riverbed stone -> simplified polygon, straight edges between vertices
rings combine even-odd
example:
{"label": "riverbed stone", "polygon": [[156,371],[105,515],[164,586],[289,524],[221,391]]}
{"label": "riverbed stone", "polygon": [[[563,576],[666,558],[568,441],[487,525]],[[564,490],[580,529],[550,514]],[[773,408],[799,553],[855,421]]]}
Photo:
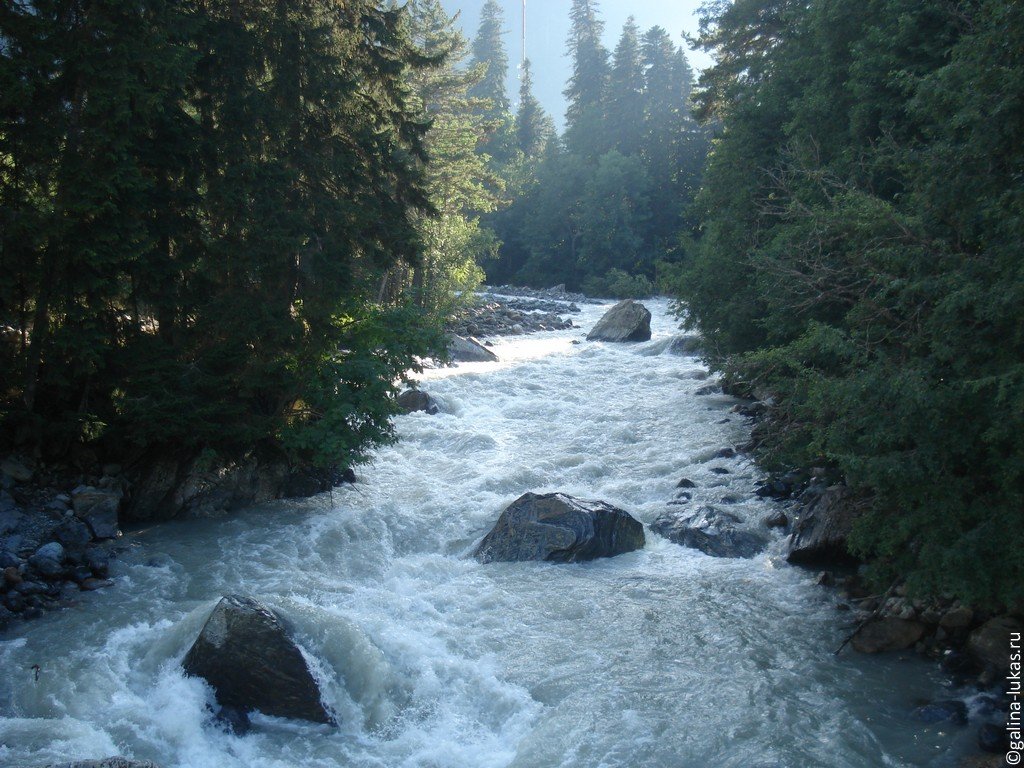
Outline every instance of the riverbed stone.
{"label": "riverbed stone", "polygon": [[424,391],[414,389],[410,389],[401,393],[397,399],[397,404],[403,413],[408,414],[419,412],[424,412],[430,415],[435,415],[439,412],[439,408],[433,397]]}
{"label": "riverbed stone", "polygon": [[790,538],[787,559],[792,564],[816,567],[847,563],[853,560],[847,548],[847,541],[859,512],[849,491],[845,486],[834,486],[829,488],[800,514]]}
{"label": "riverbed stone", "polygon": [[1011,637],[1016,634],[1024,633],[1024,628],[1020,621],[1008,616],[999,616],[991,619],[970,633],[965,649],[973,661],[985,671],[1002,676],[1009,670]]}
{"label": "riverbed stone", "polygon": [[954,700],[945,700],[930,703],[916,708],[913,712],[914,719],[924,723],[933,724],[948,722],[962,725],[967,723],[968,717],[968,709],[964,701]]}
{"label": "riverbed stone", "polygon": [[331,724],[335,722],[322,703],[320,690],[301,652],[278,615],[257,600],[232,594],[223,598],[214,609],[195,642],[184,658],[183,667],[188,675],[202,677],[213,687],[219,705],[246,711],[257,710],[268,715]]}
{"label": "riverbed stone", "polygon": [[448,352],[452,362],[498,362],[498,357],[474,337],[464,337],[449,333],[448,340]]}
{"label": "riverbed stone", "polygon": [[789,524],[789,520],[787,515],[783,510],[778,510],[764,517],[763,524],[769,528],[786,528]]}
{"label": "riverbed stone", "polygon": [[28,561],[29,565],[40,574],[47,578],[55,578],[60,576],[64,569],[63,564],[66,554],[63,546],[57,542],[50,542],[38,548]]}
{"label": "riverbed stone", "polygon": [[72,502],[75,514],[78,518],[87,524],[92,531],[95,538],[100,539],[117,538],[120,534],[118,523],[119,513],[123,496],[120,490],[112,489],[99,489],[90,487],[76,489],[72,496]]}
{"label": "riverbed stone", "polygon": [[674,337],[667,350],[670,354],[682,356],[699,356],[703,354],[703,341],[699,336],[685,335]]}
{"label": "riverbed stone", "polygon": [[736,558],[751,558],[763,551],[767,544],[767,538],[740,528],[741,518],[731,513],[708,505],[691,512],[666,511],[651,524],[652,530],[680,545],[698,550],[713,557]]}
{"label": "riverbed stone", "polygon": [[87,546],[93,538],[92,532],[87,524],[75,518],[70,518],[55,529],[52,535],[65,549],[69,556],[79,557],[83,556]]}
{"label": "riverbed stone", "polygon": [[582,500],[562,493],[538,494],[526,493],[506,508],[493,528],[485,537],[473,555],[482,563],[523,561],[578,562],[614,556],[642,548],[646,542],[642,524],[623,510],[601,501]]}
{"label": "riverbed stone", "polygon": [[587,336],[587,341],[624,342],[637,342],[651,340],[651,312],[641,304],[629,299],[620,302],[610,309],[597,323]]}
{"label": "riverbed stone", "polygon": [[925,632],[925,626],[917,621],[889,617],[870,622],[860,627],[854,636],[851,643],[854,649],[860,653],[873,654],[891,651],[904,650],[911,647],[923,637]]}
{"label": "riverbed stone", "polygon": [[29,482],[34,475],[34,471],[26,462],[14,457],[7,457],[0,464],[0,473],[9,477],[16,482],[21,483]]}

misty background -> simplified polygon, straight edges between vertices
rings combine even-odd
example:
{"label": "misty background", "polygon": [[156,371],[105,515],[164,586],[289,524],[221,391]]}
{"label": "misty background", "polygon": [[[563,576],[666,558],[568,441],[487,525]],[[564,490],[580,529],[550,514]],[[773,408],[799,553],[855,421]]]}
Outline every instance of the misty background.
{"label": "misty background", "polygon": [[[533,66],[535,95],[555,121],[560,132],[564,126],[566,102],[562,93],[570,73],[570,62],[566,55],[566,40],[568,35],[571,0],[527,0],[526,52]],[[677,0],[671,3],[660,0],[605,0],[600,5],[601,18],[605,22],[604,41],[609,51],[613,50],[628,16],[634,15],[642,31],[657,25],[664,27],[678,44],[683,46],[695,74],[712,62],[703,52],[693,50],[686,44],[684,33],[694,35],[698,28],[697,11],[703,0]],[[518,66],[522,52],[522,0],[500,0],[505,16],[507,33],[504,38],[510,61],[508,85],[510,99],[514,105],[518,98]],[[458,21],[468,39],[472,40],[477,31],[484,0],[441,0],[448,13],[458,14]]]}

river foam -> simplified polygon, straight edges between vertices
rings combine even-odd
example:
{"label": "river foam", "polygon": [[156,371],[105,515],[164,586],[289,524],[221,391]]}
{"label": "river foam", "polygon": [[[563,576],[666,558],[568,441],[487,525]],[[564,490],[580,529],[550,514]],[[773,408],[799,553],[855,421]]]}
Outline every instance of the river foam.
{"label": "river foam", "polygon": [[[617,504],[648,524],[664,510],[682,476],[696,483],[693,504],[731,501],[729,509],[755,528],[772,504],[752,496],[759,472],[746,458],[713,458],[720,449],[745,442],[749,430],[726,395],[695,395],[707,382],[699,359],[671,355],[668,342],[678,331],[665,301],[654,301],[654,339],[646,344],[584,343],[579,329],[495,341],[499,362],[427,371],[421,385],[440,402],[441,414],[400,417],[398,444],[380,449],[355,484],[304,502],[283,502],[217,519],[176,523],[128,534],[129,550],[115,563],[116,586],[102,595],[84,595],[81,605],[14,628],[0,644],[0,766],[21,768],[60,759],[125,754],[173,768],[646,768],[950,766],[969,736],[966,730],[914,723],[909,714],[919,700],[948,694],[937,670],[920,662],[831,655],[842,638],[831,596],[814,585],[813,574],[788,567],[778,557],[780,541],[754,560],[719,560],[675,545],[649,532],[646,548],[617,558],[570,566],[533,563],[480,565],[468,555],[505,506],[524,492],[560,491]],[[178,664],[220,594],[249,593],[288,617],[342,723],[337,729],[262,718],[244,738],[225,734],[210,719],[211,692],[201,681],[183,677]],[[587,306],[577,322],[588,329],[606,307]]]}

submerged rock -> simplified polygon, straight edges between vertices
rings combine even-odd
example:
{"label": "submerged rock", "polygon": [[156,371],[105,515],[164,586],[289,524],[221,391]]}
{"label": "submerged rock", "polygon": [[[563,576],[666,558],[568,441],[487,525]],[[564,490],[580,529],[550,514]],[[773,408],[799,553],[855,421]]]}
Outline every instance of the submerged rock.
{"label": "submerged rock", "polygon": [[853,559],[847,548],[847,539],[852,530],[858,511],[847,488],[843,486],[832,486],[825,491],[799,517],[789,541],[788,561],[793,564],[815,566],[849,562]]}
{"label": "submerged rock", "polygon": [[644,341],[651,340],[651,313],[643,305],[628,299],[618,303],[607,312],[598,322],[587,336],[587,340],[594,341],[619,342]]}
{"label": "submerged rock", "polygon": [[401,393],[397,398],[397,404],[403,413],[408,414],[416,412],[425,412],[430,415],[435,415],[439,412],[439,408],[435,400],[427,393],[419,390],[409,389]]}
{"label": "submerged rock", "polygon": [[670,511],[662,514],[651,525],[651,529],[675,543],[698,550],[714,557],[739,558],[751,558],[763,551],[767,544],[767,539],[757,534],[737,527],[741,522],[739,517],[711,506],[703,506],[693,512],[685,513]]}
{"label": "submerged rock", "polygon": [[703,340],[697,336],[688,336],[682,335],[674,338],[668,348],[667,351],[671,354],[682,356],[699,356],[703,354]]}
{"label": "submerged rock", "polygon": [[968,708],[964,702],[956,700],[944,700],[930,703],[917,708],[913,712],[914,718],[924,723],[933,724],[947,722],[963,725],[968,722]]}
{"label": "submerged rock", "polygon": [[452,362],[497,362],[498,358],[492,351],[488,349],[476,339],[472,337],[466,337],[450,334],[448,338],[448,351]]}
{"label": "submerged rock", "polygon": [[475,551],[474,556],[483,563],[525,561],[578,562],[613,556],[642,548],[646,542],[642,524],[624,511],[601,501],[586,501],[560,493],[539,495],[528,492],[506,508],[495,525]]}
{"label": "submerged rock", "polygon": [[851,644],[856,651],[867,654],[904,650],[911,647],[921,639],[925,632],[926,626],[916,621],[899,618],[886,617],[861,626],[852,639]]}
{"label": "submerged rock", "polygon": [[223,707],[244,711],[257,710],[267,715],[333,724],[334,720],[323,705],[319,688],[299,648],[289,637],[285,626],[274,612],[254,599],[238,596],[226,596],[218,603],[183,662],[186,674],[204,678],[214,689],[218,703]]}

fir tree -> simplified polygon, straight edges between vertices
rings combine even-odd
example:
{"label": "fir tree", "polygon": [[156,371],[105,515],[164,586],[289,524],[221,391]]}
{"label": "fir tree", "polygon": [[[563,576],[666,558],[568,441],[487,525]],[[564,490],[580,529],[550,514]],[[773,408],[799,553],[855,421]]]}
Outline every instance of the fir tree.
{"label": "fir tree", "polygon": [[549,116],[545,114],[543,108],[532,92],[532,68],[528,58],[523,64],[518,107],[515,126],[518,149],[527,157],[536,158],[542,153],[547,143],[554,139],[554,129]]}
{"label": "fir tree", "polygon": [[639,152],[642,138],[644,117],[643,113],[645,84],[638,29],[634,18],[630,17],[626,23],[615,51],[610,75],[607,102],[607,113],[609,130],[613,138],[615,149],[623,155],[632,156]]}
{"label": "fir tree", "polygon": [[601,41],[604,25],[598,16],[596,0],[573,0],[570,16],[571,26],[568,41],[568,54],[572,61],[572,73],[565,93],[568,103],[566,118],[566,140],[571,150],[593,159],[608,148],[609,142],[605,132],[604,109],[609,75],[608,54]]}

